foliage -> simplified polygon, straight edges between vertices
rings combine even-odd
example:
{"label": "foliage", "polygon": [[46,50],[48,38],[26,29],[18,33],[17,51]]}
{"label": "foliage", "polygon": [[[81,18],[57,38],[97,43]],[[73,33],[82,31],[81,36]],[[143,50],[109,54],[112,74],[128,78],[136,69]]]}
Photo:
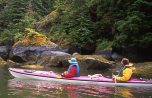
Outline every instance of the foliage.
{"label": "foliage", "polygon": [[[56,31],[60,33],[65,36],[66,40],[69,41],[70,45],[80,48],[83,47],[88,47],[91,43],[95,43],[94,33],[94,24],[91,20],[91,17],[87,14],[89,13],[84,1],[78,0],[81,2],[76,2],[76,0],[72,1],[68,0],[67,1],[57,0],[55,8],[56,7],[61,10],[62,10],[62,13],[60,17],[60,22],[59,20],[58,24],[54,25],[52,31],[50,32],[55,32],[56,34]],[[78,6],[82,5],[81,6],[81,7]]]}
{"label": "foliage", "polygon": [[0,35],[0,43],[4,42],[5,41],[11,37],[9,36],[13,36],[9,34],[11,34],[9,30],[5,29]]}
{"label": "foliage", "polygon": [[101,39],[97,40],[97,48],[96,49],[97,51],[100,50],[110,49],[112,46],[112,42],[106,39]]}
{"label": "foliage", "polygon": [[[1,0],[0,4],[5,8],[1,10],[0,17],[0,33],[2,40],[1,38],[1,42],[3,42],[5,38],[5,40],[9,40],[11,38],[13,41],[13,38],[17,39],[22,35],[23,35],[25,27],[26,28],[34,28],[36,23],[37,19],[39,19],[50,12],[51,10],[49,9],[53,6],[49,6],[53,4],[53,0],[35,0],[5,0]],[[10,35],[9,33],[10,36],[6,37],[5,36],[9,34],[4,32],[6,32],[6,30],[9,31]],[[40,9],[43,14],[41,14],[39,13]],[[44,12],[44,8],[46,9]],[[40,6],[42,7],[37,7]]]}
{"label": "foliage", "polygon": [[[24,36],[24,29],[27,28],[37,29],[37,30],[42,32],[48,37],[57,42],[61,45],[71,45],[80,48],[90,48],[93,46],[94,48],[101,49],[110,48],[111,46],[115,48],[122,47],[126,48],[130,47],[141,48],[151,48],[152,44],[152,31],[151,33],[152,25],[152,16],[151,14],[152,4],[150,0],[125,0],[127,1],[121,0],[14,0],[0,0],[0,5],[2,8],[0,11],[0,43],[7,40],[11,39],[15,39],[17,41]],[[33,34],[28,33],[30,37]]]}
{"label": "foliage", "polygon": [[151,25],[150,27],[152,20],[152,15],[149,14],[149,12],[152,6],[152,4],[149,2],[145,0],[135,0],[135,2],[129,6],[127,13],[127,15],[125,18],[121,20],[116,22],[116,27],[118,31],[115,37],[115,41],[114,46],[118,47],[122,46],[127,47],[142,47],[147,48],[151,46],[152,41],[151,30]]}
{"label": "foliage", "polygon": [[50,13],[53,9],[53,5],[55,0],[31,0],[32,8],[32,9],[35,13],[35,17],[36,19],[40,19]]}
{"label": "foliage", "polygon": [[52,42],[48,40],[46,36],[37,32],[33,29],[29,28],[26,28],[24,34],[20,39],[20,40],[16,42],[14,46],[19,45],[26,45],[24,46],[29,45],[34,45],[38,46],[43,45],[52,45],[56,46],[57,45]]}

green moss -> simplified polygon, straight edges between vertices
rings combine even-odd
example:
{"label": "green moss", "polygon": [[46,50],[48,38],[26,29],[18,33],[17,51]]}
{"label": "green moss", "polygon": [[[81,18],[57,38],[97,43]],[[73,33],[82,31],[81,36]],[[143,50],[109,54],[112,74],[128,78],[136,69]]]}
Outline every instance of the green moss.
{"label": "green moss", "polygon": [[0,67],[2,67],[6,65],[8,63],[6,62],[0,57]]}
{"label": "green moss", "polygon": [[100,39],[98,40],[97,41],[97,46],[96,51],[104,50],[109,49],[111,49],[113,42],[111,41],[109,41],[105,39]]}
{"label": "green moss", "polygon": [[31,45],[39,46],[44,45],[52,45],[57,46],[57,45],[49,40],[48,39],[45,35],[41,34],[40,33],[35,31],[35,30],[30,28],[26,28],[25,31],[25,32],[22,38],[20,39],[22,40],[20,40],[14,44],[17,45],[22,45],[26,46]]}
{"label": "green moss", "polygon": [[148,65],[150,66],[143,66],[136,68],[135,76],[137,77],[146,78],[152,78],[152,66]]}
{"label": "green moss", "polygon": [[25,68],[37,69],[41,69],[45,66],[37,65],[24,65],[20,67]]}
{"label": "green moss", "polygon": [[48,24],[52,24],[56,22],[59,16],[59,14],[58,9],[57,9],[53,11],[45,17],[43,18],[38,22],[37,23],[37,28],[41,29],[42,28]]}
{"label": "green moss", "polygon": [[95,55],[76,55],[75,58],[79,59],[92,58],[105,62],[110,62],[110,61],[101,56]]}

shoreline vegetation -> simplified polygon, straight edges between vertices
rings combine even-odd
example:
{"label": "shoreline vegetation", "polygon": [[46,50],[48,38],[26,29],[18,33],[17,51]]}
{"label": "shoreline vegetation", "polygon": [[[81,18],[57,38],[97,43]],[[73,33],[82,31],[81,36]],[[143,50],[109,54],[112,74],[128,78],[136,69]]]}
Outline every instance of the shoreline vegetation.
{"label": "shoreline vegetation", "polygon": [[[6,61],[12,60],[8,63],[18,64],[17,65],[21,63],[27,65],[31,65],[35,64],[42,65],[48,65],[55,66],[59,63],[64,68],[67,64],[65,60],[75,55],[80,55],[83,59],[79,59],[85,66],[85,68],[101,68],[108,68],[112,66],[114,62],[119,60],[124,57],[129,58],[133,62],[145,62],[152,61],[151,54],[152,56],[152,37],[151,26],[152,21],[151,8],[152,6],[149,0],[131,0],[126,1],[108,0],[85,0],[78,2],[75,0],[34,0],[19,0],[15,1],[5,0],[0,0],[0,57],[5,61],[1,60],[2,65],[5,65]],[[146,73],[146,71],[150,71],[151,67],[148,65],[145,69],[141,67],[144,71],[138,70],[139,73]],[[146,76],[151,77],[149,72]],[[105,58],[108,61],[101,61]],[[89,62],[90,65],[85,64]],[[91,64],[95,66],[91,67]],[[140,74],[136,76],[140,76]]]}
{"label": "shoreline vegetation", "polygon": [[[99,51],[110,49],[112,50],[112,52],[128,58],[135,61],[146,60],[152,60],[151,56],[152,54],[151,49],[152,51],[152,34],[151,29],[152,17],[150,13],[151,11],[151,5],[150,1],[146,0],[121,1],[113,0],[115,1],[99,0],[92,0],[90,1],[86,0],[79,2],[67,0],[68,1],[58,0],[59,1],[53,0],[44,0],[46,1],[41,0],[37,1],[23,0],[13,1],[5,0],[1,0],[0,3],[0,45],[5,45],[10,46],[15,44],[15,42],[22,38],[25,34],[26,28],[29,28],[29,30],[34,30],[28,35],[32,37],[32,33],[37,32],[41,33],[34,39],[39,41],[39,43],[31,43],[33,44],[42,45],[43,41],[50,40],[54,43],[63,48],[68,50],[68,52],[72,54],[72,53],[77,52],[80,54],[92,54]],[[38,38],[38,36],[44,36],[43,40]]]}

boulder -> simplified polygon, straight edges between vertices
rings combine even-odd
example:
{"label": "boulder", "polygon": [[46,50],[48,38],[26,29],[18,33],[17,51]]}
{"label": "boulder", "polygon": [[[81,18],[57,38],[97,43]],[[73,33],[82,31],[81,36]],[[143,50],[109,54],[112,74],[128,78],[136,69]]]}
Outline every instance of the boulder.
{"label": "boulder", "polygon": [[37,59],[39,59],[37,63],[41,65],[50,66],[57,66],[61,60],[63,60],[65,58],[70,56],[71,55],[65,52],[57,51],[45,51],[43,52],[42,52],[39,58]]}
{"label": "boulder", "polygon": [[7,63],[8,62],[4,61],[0,56],[0,67],[6,65]]}
{"label": "boulder", "polygon": [[45,67],[44,66],[38,65],[24,65],[20,67],[25,68],[37,69],[41,69]]}
{"label": "boulder", "polygon": [[80,69],[96,69],[100,70],[101,69],[105,69],[109,68],[113,66],[114,62],[108,60],[101,56],[95,55],[75,55],[77,56],[73,56],[65,58],[60,62],[59,62],[58,66],[63,67],[68,67],[69,66],[68,59],[73,58],[73,57],[77,59],[78,61],[78,63],[80,67]]}
{"label": "boulder", "polygon": [[0,46],[0,57],[2,57],[5,61],[7,59],[9,54],[9,50],[7,46]]}
{"label": "boulder", "polygon": [[93,54],[98,55],[100,55],[109,60],[113,60],[112,57],[112,50],[110,49],[106,49],[108,50],[98,51],[97,51]]}
{"label": "boulder", "polygon": [[42,64],[46,65],[50,65],[52,64],[51,59],[55,57],[62,56],[62,57],[70,55],[70,54],[67,53],[56,44],[51,41],[44,35],[40,33],[35,31],[35,30],[30,28],[26,28],[25,31],[24,35],[20,38],[18,40],[13,46],[10,52],[9,58],[14,61],[20,63],[28,65],[35,64],[42,65]]}
{"label": "boulder", "polygon": [[139,78],[144,78],[149,79],[147,78],[151,79],[152,77],[152,66],[150,65],[144,66],[146,65],[138,67],[137,67],[135,72],[134,73],[135,76]]}
{"label": "boulder", "polygon": [[49,63],[48,59],[53,58],[59,56],[64,56],[62,57],[70,55],[60,48],[52,46],[14,46],[16,47],[12,47],[11,54],[10,53],[10,58],[14,61],[19,63],[32,64],[38,64],[42,65],[43,64],[50,65],[50,61]]}

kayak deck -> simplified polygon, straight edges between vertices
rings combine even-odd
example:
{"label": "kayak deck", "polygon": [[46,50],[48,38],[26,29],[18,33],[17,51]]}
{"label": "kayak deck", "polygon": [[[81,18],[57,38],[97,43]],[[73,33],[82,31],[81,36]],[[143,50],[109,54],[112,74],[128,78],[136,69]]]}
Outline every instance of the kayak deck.
{"label": "kayak deck", "polygon": [[[56,78],[58,74],[57,74],[53,72],[43,71],[29,70],[25,69],[13,68],[9,68],[9,72],[15,77],[20,78],[32,79],[45,80],[49,80],[49,81],[54,79],[58,79],[57,80],[60,78]],[[86,81],[94,82],[98,82],[102,83],[100,82],[114,83],[114,81],[110,78],[108,78],[101,76],[93,78],[91,78],[88,76],[77,76],[79,77],[67,78],[61,78],[60,80],[68,80],[75,81],[73,80],[78,81],[84,81],[88,82]],[[127,83],[132,83],[136,84],[134,83],[147,84],[152,84],[152,81],[144,81],[137,79],[132,79],[126,82]]]}

